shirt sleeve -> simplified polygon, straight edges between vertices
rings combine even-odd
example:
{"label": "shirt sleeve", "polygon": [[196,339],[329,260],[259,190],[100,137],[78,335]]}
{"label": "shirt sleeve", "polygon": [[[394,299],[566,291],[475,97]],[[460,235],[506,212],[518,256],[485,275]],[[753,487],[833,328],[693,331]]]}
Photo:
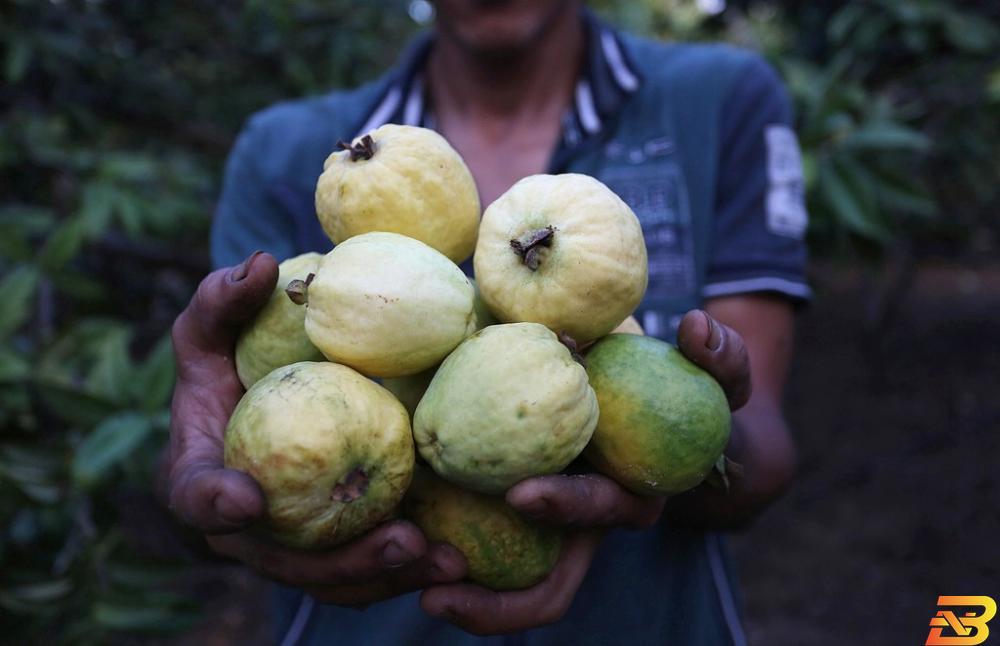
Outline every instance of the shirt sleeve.
{"label": "shirt sleeve", "polygon": [[762,59],[755,56],[744,67],[731,88],[722,112],[720,161],[711,244],[703,293],[705,298],[754,292],[773,292],[782,294],[795,301],[807,301],[812,296],[805,277],[807,253],[804,237],[808,219],[805,207],[801,156],[793,125],[790,100],[777,73]]}
{"label": "shirt sleeve", "polygon": [[294,233],[296,229],[295,224],[269,191],[269,180],[260,163],[269,157],[265,128],[260,119],[252,118],[239,136],[227,160],[222,189],[215,213],[211,231],[211,258],[215,268],[237,264],[257,249],[265,251],[282,260],[295,254]]}

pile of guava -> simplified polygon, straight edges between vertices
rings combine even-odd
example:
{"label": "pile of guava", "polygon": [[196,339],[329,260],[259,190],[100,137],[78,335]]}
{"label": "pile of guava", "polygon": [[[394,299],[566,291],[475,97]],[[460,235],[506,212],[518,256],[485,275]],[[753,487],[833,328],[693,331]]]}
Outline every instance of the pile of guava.
{"label": "pile of guava", "polygon": [[[504,502],[504,491],[525,478],[562,472],[579,459],[640,495],[674,495],[702,483],[720,459],[730,431],[729,409],[721,386],[667,343],[644,335],[633,314],[647,286],[647,255],[640,223],[628,205],[597,179],[579,173],[524,177],[481,213],[476,185],[463,159],[438,133],[419,127],[385,125],[330,153],[316,187],[316,216],[335,245],[327,255],[309,253],[283,261],[271,300],[238,337],[236,371],[247,390],[230,419],[225,436],[225,466],[248,473],[259,482],[267,500],[267,516],[260,529],[288,546],[320,550],[351,541],[385,520],[399,516],[413,520],[431,540],[450,542],[467,557],[469,580],[496,590],[525,588],[543,580],[557,563],[563,539],[560,530],[527,520]],[[475,282],[458,267],[473,255]]]}

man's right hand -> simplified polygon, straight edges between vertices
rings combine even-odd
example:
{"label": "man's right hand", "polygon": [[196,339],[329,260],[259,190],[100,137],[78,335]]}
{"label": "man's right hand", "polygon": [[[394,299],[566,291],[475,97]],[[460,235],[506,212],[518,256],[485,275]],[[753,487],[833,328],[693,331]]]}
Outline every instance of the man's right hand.
{"label": "man's right hand", "polygon": [[258,484],[246,473],[224,468],[223,455],[224,431],[231,413],[244,392],[235,369],[233,354],[237,333],[269,299],[278,278],[277,262],[272,256],[257,252],[235,267],[217,270],[202,281],[194,297],[173,325],[173,341],[177,366],[177,381],[172,403],[167,481],[162,485],[171,510],[182,522],[206,534],[207,543],[218,553],[242,561],[263,575],[284,584],[303,588],[320,602],[349,606],[361,606],[436,584],[457,581],[465,576],[465,560],[457,550],[445,544],[428,544],[419,529],[405,521],[388,522],[348,544],[329,551],[308,552],[289,549],[243,530],[265,516],[265,498]]}

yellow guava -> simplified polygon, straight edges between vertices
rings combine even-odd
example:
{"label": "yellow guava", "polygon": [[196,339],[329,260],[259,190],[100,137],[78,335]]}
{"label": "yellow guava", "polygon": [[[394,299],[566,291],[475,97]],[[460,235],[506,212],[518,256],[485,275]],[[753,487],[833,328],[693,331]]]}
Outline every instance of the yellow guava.
{"label": "yellow guava", "polygon": [[520,589],[535,585],[549,574],[558,560],[562,543],[562,534],[559,530],[540,526],[522,517],[501,498],[465,490],[447,482],[424,468],[417,468],[410,488],[405,495],[402,505],[403,514],[417,525],[431,541],[448,542],[464,554],[468,565],[467,576],[473,582],[494,590]]}
{"label": "yellow guava", "polygon": [[475,274],[486,305],[503,322],[527,321],[540,323],[581,343],[605,336],[638,306],[645,291],[648,277],[646,249],[639,221],[629,207],[605,185],[592,177],[576,174],[530,176],[519,181],[485,210],[474,257]]}
{"label": "yellow guava", "polygon": [[433,247],[458,264],[467,259],[475,247],[480,215],[480,201],[472,175],[460,156],[442,136],[429,129],[411,126],[386,124],[358,139],[351,145],[341,143],[342,150],[331,154],[324,163],[324,170],[317,183],[315,202],[318,218],[327,235],[338,244],[351,237],[373,231],[388,231],[410,236]]}
{"label": "yellow guava", "polygon": [[298,548],[326,548],[350,540],[389,517],[410,484],[414,462],[414,451],[408,415],[402,405],[384,388],[345,366],[327,362],[302,362],[276,369],[255,383],[237,404],[226,429],[224,443],[225,467],[249,473],[260,485],[266,497],[267,511],[264,528],[279,542]]}
{"label": "yellow guava", "polygon": [[278,281],[268,302],[241,332],[235,348],[235,362],[237,373],[244,387],[248,388],[265,375],[276,368],[301,361],[319,361],[323,359],[322,353],[311,343],[304,329],[305,311],[289,300],[284,291],[292,280],[306,280],[309,274],[314,273],[322,256],[317,253],[306,253],[280,262]]}
{"label": "yellow guava", "polygon": [[338,245],[322,259],[313,280],[305,288],[306,313],[305,330],[310,339],[329,360],[347,365],[369,376],[392,377],[416,374],[437,364],[475,329],[474,289],[470,281],[453,262],[424,243],[396,233],[374,232],[353,237]]}
{"label": "yellow guava", "polygon": [[498,493],[527,477],[556,473],[568,465],[584,449],[598,421],[598,408],[595,394],[588,383],[586,371],[549,329],[537,323],[491,325],[466,339],[442,362],[414,414],[414,438],[421,456],[445,479],[483,493]]}
{"label": "yellow guava", "polygon": [[[438,366],[435,366],[416,374],[398,377],[391,377],[382,379],[382,385],[396,396],[412,417],[419,402],[433,378]],[[498,323],[483,302],[476,287],[474,306],[476,321],[474,332],[490,325],[494,325]],[[470,279],[475,288],[475,281]]]}

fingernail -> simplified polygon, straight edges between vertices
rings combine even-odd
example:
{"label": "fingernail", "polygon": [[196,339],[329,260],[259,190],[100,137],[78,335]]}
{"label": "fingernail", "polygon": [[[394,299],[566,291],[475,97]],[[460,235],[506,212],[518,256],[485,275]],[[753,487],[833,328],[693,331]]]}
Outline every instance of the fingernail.
{"label": "fingernail", "polygon": [[412,554],[393,541],[390,541],[384,548],[381,557],[384,564],[390,567],[399,567],[414,560],[416,557]]}
{"label": "fingernail", "polygon": [[708,313],[702,310],[702,313],[706,320],[709,329],[709,333],[705,344],[708,349],[714,352],[720,348],[722,343],[722,336],[720,327]]}
{"label": "fingernail", "polygon": [[241,263],[242,264],[236,266],[231,272],[229,276],[230,282],[238,282],[244,279],[249,273],[249,271],[255,259],[264,252],[260,250],[256,250]]}

